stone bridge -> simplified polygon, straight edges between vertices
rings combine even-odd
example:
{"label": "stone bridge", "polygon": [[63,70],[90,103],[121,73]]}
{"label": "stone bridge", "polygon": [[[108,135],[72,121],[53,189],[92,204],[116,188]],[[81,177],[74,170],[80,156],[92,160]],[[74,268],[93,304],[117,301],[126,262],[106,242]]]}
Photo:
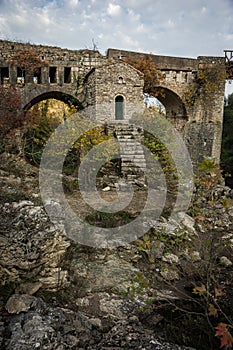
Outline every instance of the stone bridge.
{"label": "stone bridge", "polygon": [[[117,120],[127,124],[127,120],[135,113],[142,113],[144,107],[143,96],[143,89],[144,83],[143,74],[124,61],[125,58],[146,58],[148,54],[112,49],[108,49],[106,56],[101,55],[98,51],[90,50],[71,50],[54,47],[13,42],[1,40],[0,45],[0,84],[10,84],[15,85],[22,98],[22,108],[26,111],[32,106],[40,101],[51,98],[62,100],[67,103],[76,103],[85,113],[87,117],[103,122],[111,123]],[[191,158],[195,164],[205,156],[213,156],[218,162],[220,158],[225,81],[225,76],[218,73],[225,71],[225,57],[211,57],[201,56],[195,59],[153,55],[153,59],[161,74],[157,84],[158,98],[166,108],[166,115],[183,135],[190,152]],[[27,71],[23,73],[16,64],[12,64],[10,59],[17,56],[18,52],[25,52],[31,48],[43,63],[34,75],[27,75]],[[207,71],[210,77],[210,85],[206,84],[204,76],[200,82],[200,74]],[[204,86],[211,86],[209,90]]]}

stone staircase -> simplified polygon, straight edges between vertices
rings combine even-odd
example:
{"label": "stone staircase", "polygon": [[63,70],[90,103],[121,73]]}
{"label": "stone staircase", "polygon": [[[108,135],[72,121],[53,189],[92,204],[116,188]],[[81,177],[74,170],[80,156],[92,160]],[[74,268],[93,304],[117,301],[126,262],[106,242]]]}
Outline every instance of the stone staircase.
{"label": "stone staircase", "polygon": [[143,183],[145,180],[145,176],[144,172],[146,168],[146,161],[142,145],[143,141],[143,129],[139,128],[132,124],[121,123],[117,122],[117,123],[108,124],[107,129],[113,133],[119,143],[120,148],[121,166],[121,175],[125,178],[130,182],[134,182],[135,180],[140,179]]}

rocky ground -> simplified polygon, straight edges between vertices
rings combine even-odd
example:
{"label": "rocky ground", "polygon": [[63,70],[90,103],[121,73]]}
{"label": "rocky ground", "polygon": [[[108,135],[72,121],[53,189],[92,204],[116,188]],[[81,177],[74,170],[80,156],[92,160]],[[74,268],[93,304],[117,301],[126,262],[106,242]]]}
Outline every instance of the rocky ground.
{"label": "rocky ground", "polygon": [[[9,154],[1,154],[0,179],[1,184],[0,201],[0,281],[0,348],[9,350],[46,349],[113,349],[179,350],[189,348],[201,350],[219,349],[221,344],[215,328],[221,323],[226,326],[225,338],[230,349],[230,336],[233,323],[233,268],[232,250],[233,246],[233,203],[231,190],[223,185],[217,174],[208,174],[198,181],[192,204],[179,226],[169,221],[165,214],[158,223],[151,222],[148,226],[148,233],[135,242],[123,247],[107,249],[98,249],[77,244],[66,237],[63,226],[59,231],[50,221],[41,202],[38,184],[38,170],[21,159]],[[97,216],[83,204],[74,178],[65,177],[64,186],[69,201],[74,210],[88,220],[107,228],[112,222],[111,218]],[[145,190],[140,190],[126,217],[115,217],[121,223],[134,217],[138,208],[137,201],[145,197]],[[114,191],[107,191],[101,195],[110,201],[115,195]],[[53,203],[56,210],[59,203]]]}

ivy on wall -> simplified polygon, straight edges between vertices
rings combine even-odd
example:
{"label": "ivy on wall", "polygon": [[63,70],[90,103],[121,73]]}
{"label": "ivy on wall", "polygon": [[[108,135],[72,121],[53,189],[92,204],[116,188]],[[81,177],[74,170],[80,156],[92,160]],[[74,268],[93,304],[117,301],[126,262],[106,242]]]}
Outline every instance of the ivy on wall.
{"label": "ivy on wall", "polygon": [[184,103],[190,106],[194,106],[197,101],[201,100],[207,103],[209,95],[217,92],[220,88],[222,83],[225,82],[226,74],[225,68],[221,64],[214,66],[207,66],[200,69],[197,73],[193,83],[184,93],[183,98]]}
{"label": "ivy on wall", "polygon": [[163,78],[164,80],[163,75],[161,71],[155,63],[152,54],[149,54],[146,58],[140,59],[125,58],[125,62],[131,65],[136,69],[142,72],[144,76],[144,86],[143,91],[144,93],[149,95],[155,97],[164,92],[158,91],[158,86],[162,80]]}

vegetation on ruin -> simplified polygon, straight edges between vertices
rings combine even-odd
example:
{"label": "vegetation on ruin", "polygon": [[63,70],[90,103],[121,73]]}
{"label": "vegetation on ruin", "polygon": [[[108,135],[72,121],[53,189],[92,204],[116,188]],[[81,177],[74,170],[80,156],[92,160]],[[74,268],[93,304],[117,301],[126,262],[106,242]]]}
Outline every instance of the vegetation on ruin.
{"label": "vegetation on ruin", "polygon": [[149,96],[158,97],[158,95],[164,92],[158,91],[158,83],[162,81],[163,76],[161,71],[155,63],[152,54],[149,54],[149,55],[142,59],[138,58],[125,58],[125,62],[131,65],[135,68],[143,73],[144,79],[144,86],[143,90],[145,94]]}
{"label": "vegetation on ruin", "polygon": [[36,52],[31,48],[22,51],[18,51],[15,55],[11,57],[8,61],[9,64],[17,66],[20,70],[21,74],[21,77],[25,77],[26,75],[31,76],[33,76],[33,74],[38,73],[40,68],[47,65],[48,63],[40,58]]}
{"label": "vegetation on ruin", "polygon": [[[233,279],[232,272],[219,262],[221,256],[231,257],[232,251],[230,240],[231,234],[227,235],[226,231],[215,229],[211,223],[214,217],[222,217],[222,210],[220,204],[227,209],[232,205],[232,200],[228,198],[223,199],[222,194],[216,192],[216,188],[221,185],[222,181],[221,171],[212,158],[207,158],[199,165],[199,171],[195,179],[195,193],[188,213],[195,219],[195,233],[189,230],[182,230],[177,226],[177,231],[170,235],[165,228],[153,229],[136,242],[137,248],[142,254],[144,263],[143,272],[134,279],[128,292],[133,298],[138,294],[143,295],[147,294],[149,298],[146,307],[141,310],[142,319],[148,317],[148,326],[153,315],[157,313],[164,319],[157,325],[158,333],[162,332],[168,340],[194,347],[202,350],[223,348],[232,350],[233,342],[232,295],[231,286]],[[161,299],[156,298],[156,290],[160,285],[172,291],[174,297]],[[165,275],[169,272],[175,276],[171,281],[168,277],[161,278],[161,272]],[[174,258],[180,259],[178,264]],[[162,248],[162,262],[160,256]],[[175,295],[180,295],[176,299]]]}
{"label": "vegetation on ruin", "polygon": [[195,76],[193,84],[184,92],[183,97],[183,101],[188,105],[193,106],[197,101],[201,99],[208,103],[208,96],[215,93],[220,89],[221,85],[225,83],[226,75],[225,68],[220,65],[214,65],[216,66],[206,67],[200,68]]}
{"label": "vegetation on ruin", "polygon": [[[134,262],[141,271],[132,280],[132,285],[127,291],[125,297],[135,299],[139,296],[149,295],[144,308],[139,309],[140,320],[170,341],[196,347],[201,350],[220,348],[231,349],[233,344],[232,291],[233,278],[231,270],[220,263],[220,257],[225,256],[231,259],[232,250],[231,243],[226,235],[229,231],[211,225],[214,220],[221,221],[224,214],[232,205],[232,198],[223,197],[221,193],[215,191],[222,185],[222,173],[212,158],[207,158],[199,165],[199,171],[195,180],[195,191],[193,201],[188,213],[195,221],[195,233],[179,228],[169,235],[164,228],[153,228],[145,235],[135,242],[134,248],[140,253],[140,260]],[[44,146],[56,127],[70,117],[74,111],[70,106],[60,105],[60,110],[58,114],[52,109],[57,110],[57,102],[46,101],[39,104],[28,112],[25,120],[14,112],[20,108],[21,100],[15,88],[8,86],[0,86],[0,128],[2,144],[1,153],[6,149],[5,138],[9,137],[14,140],[16,131],[20,130],[23,142],[22,146],[24,157],[32,164],[38,166]],[[95,146],[109,139],[113,135],[106,135],[103,128],[98,127],[84,133],[74,144],[67,155],[64,172],[69,175],[76,175],[77,166],[86,154]],[[166,178],[168,190],[176,190],[177,180],[176,168],[168,151],[162,142],[149,133],[145,131],[145,145],[159,162],[163,168]],[[232,144],[233,140],[233,94],[225,107],[224,120],[222,164],[225,172],[232,172],[233,164]],[[215,75],[213,71],[201,71],[197,78],[196,85],[190,96],[191,103],[195,103],[202,89],[204,96],[216,90],[221,82],[221,76]],[[112,227],[129,222],[135,217],[125,212],[119,212],[114,217],[108,214],[88,213],[86,218],[89,223],[103,227]],[[143,70],[146,77],[145,92],[156,97],[156,87],[152,81],[158,72],[152,61],[149,57],[147,61],[138,63],[137,69]],[[19,192],[10,192],[6,198],[1,192],[0,201],[13,202],[22,199],[31,199],[30,195],[35,189],[30,189],[23,183],[18,187],[23,186],[27,187],[19,196]],[[60,305],[74,307],[74,296],[72,287],[69,293],[62,293],[63,300],[59,300]],[[156,299],[159,287],[163,290],[167,288],[176,294],[176,298]],[[179,276],[172,281],[162,275],[161,271],[165,275],[169,272]],[[178,256],[179,262],[169,261],[169,256]],[[146,118],[155,118],[154,112],[149,110]],[[162,245],[164,250],[162,256],[158,258],[158,250]],[[9,297],[17,285],[17,283],[6,292]],[[18,169],[13,174],[16,179],[21,175]],[[147,72],[148,65],[152,65],[152,73]],[[80,284],[75,291],[77,296],[80,291]],[[59,292],[52,295],[51,299],[56,299]],[[196,254],[197,260],[190,259]],[[67,254],[65,264],[69,263]],[[26,167],[21,165],[21,172]],[[22,70],[26,66],[22,62]],[[4,186],[6,192],[9,186]],[[14,158],[12,163],[16,163]]]}
{"label": "vegetation on ruin", "polygon": [[18,111],[19,109],[20,111],[21,103],[21,99],[15,87],[14,86],[10,86],[0,85],[0,126],[1,138],[5,137],[7,133],[15,127],[17,127],[20,122],[20,117]]}
{"label": "vegetation on ruin", "polygon": [[[78,114],[76,108],[68,106],[62,102],[51,99],[49,100],[43,101],[29,110],[27,118],[32,119],[32,115],[36,121],[35,123],[28,128],[24,135],[25,144],[24,149],[24,156],[33,165],[39,166],[42,154],[45,146],[48,140],[54,131],[60,124],[64,122],[76,112],[76,124],[77,130],[68,130],[70,136],[72,134],[76,135],[78,130],[88,129],[89,123],[85,118]],[[67,154],[64,165],[64,172],[68,175],[73,175],[77,174],[77,170],[80,163],[83,158],[92,148],[101,143],[108,140],[112,136],[106,134],[103,126],[96,126],[95,128],[85,131],[74,143]],[[103,152],[99,152],[103,156],[109,159],[112,148],[110,147]],[[97,152],[95,157],[99,157]],[[64,138],[64,144],[66,141]]]}

